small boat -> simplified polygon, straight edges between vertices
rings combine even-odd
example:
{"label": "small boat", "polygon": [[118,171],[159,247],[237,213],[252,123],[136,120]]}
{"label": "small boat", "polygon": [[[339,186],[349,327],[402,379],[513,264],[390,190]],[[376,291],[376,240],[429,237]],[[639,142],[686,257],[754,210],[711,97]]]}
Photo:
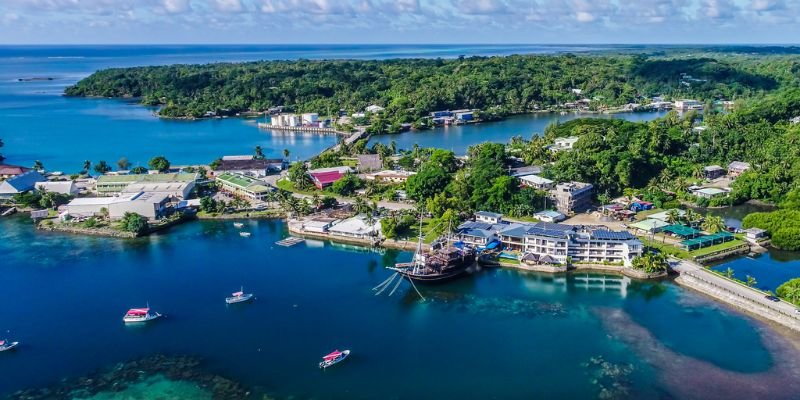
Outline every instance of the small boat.
{"label": "small boat", "polygon": [[232,293],[232,296],[225,298],[226,304],[233,304],[247,302],[253,299],[254,295],[251,293],[244,293],[243,288],[240,291]]}
{"label": "small boat", "polygon": [[241,232],[239,233],[241,237],[250,237],[251,235],[251,233],[247,232]]}
{"label": "small boat", "polygon": [[351,350],[338,351],[340,350],[335,350],[335,351],[323,357],[323,361],[319,363],[319,368],[325,369],[334,365],[342,361],[349,356]]}
{"label": "small boat", "polygon": [[0,340],[0,352],[9,351],[14,349],[21,343],[17,341],[11,342],[7,340]]}
{"label": "small boat", "polygon": [[156,312],[151,313],[149,307],[147,308],[136,308],[128,310],[128,311],[123,318],[124,323],[135,323],[146,322],[154,320],[162,316],[162,315]]}
{"label": "small boat", "polygon": [[234,227],[238,228],[242,228],[244,225],[243,223],[239,222],[235,222],[233,223]]}

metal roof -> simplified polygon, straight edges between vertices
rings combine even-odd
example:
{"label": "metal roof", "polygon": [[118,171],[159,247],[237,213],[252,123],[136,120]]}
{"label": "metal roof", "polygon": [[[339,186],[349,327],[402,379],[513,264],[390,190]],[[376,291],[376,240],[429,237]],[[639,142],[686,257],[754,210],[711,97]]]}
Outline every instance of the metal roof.
{"label": "metal roof", "polygon": [[635,239],[635,236],[630,233],[626,231],[621,231],[599,230],[595,230],[591,232],[592,238],[602,240],[626,240]]}

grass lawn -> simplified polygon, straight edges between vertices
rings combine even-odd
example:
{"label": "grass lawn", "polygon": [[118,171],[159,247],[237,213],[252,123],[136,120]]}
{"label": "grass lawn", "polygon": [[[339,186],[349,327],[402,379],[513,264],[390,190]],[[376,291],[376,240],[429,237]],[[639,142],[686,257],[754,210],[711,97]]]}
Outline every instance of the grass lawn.
{"label": "grass lawn", "polygon": [[[429,244],[433,242],[438,236],[434,230],[435,226],[431,226],[432,219],[426,219],[428,218],[422,220],[423,242]],[[419,235],[419,224],[415,224],[409,229],[409,233],[406,235],[398,238],[401,239],[411,241],[416,241]]]}
{"label": "grass lawn", "polygon": [[735,240],[696,250],[689,253],[691,256],[696,257],[705,255],[737,247],[743,244],[744,242],[740,240]]}
{"label": "grass lawn", "polygon": [[646,210],[637,213],[635,218],[638,222],[645,219],[650,215],[656,214],[665,211],[664,209],[658,208],[652,208],[654,209]]}
{"label": "grass lawn", "polygon": [[281,179],[276,182],[276,186],[280,189],[296,193],[312,196],[315,194],[321,195],[325,195],[325,193],[315,188],[308,190],[302,190],[295,188],[294,183],[286,179]]}
{"label": "grass lawn", "polygon": [[661,253],[683,259],[690,259],[690,253],[675,246],[669,243],[663,243],[659,241],[653,241],[648,238],[642,237],[640,235],[639,239],[648,247],[656,249],[660,251]]}

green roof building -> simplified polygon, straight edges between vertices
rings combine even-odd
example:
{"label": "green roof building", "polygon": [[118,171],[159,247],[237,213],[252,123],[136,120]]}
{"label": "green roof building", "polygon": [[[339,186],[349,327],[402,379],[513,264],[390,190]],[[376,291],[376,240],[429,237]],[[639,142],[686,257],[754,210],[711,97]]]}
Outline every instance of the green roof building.
{"label": "green roof building", "polygon": [[194,173],[161,173],[157,174],[110,175],[105,175],[98,177],[96,184],[96,189],[99,194],[104,195],[114,195],[124,193],[153,192],[160,193],[179,198],[187,198],[193,189],[198,178],[198,174]]}
{"label": "green roof building", "polygon": [[237,173],[223,173],[215,178],[223,191],[230,193],[236,196],[243,197],[253,200],[263,200],[273,189],[264,182],[260,180],[244,175]]}

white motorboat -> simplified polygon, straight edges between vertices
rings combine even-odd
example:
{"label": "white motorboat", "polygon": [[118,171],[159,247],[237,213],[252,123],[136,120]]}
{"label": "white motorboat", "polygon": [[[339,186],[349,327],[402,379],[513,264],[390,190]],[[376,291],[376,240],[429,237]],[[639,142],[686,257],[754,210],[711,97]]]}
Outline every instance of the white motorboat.
{"label": "white motorboat", "polygon": [[251,293],[244,293],[243,286],[240,291],[232,293],[231,297],[225,298],[226,304],[233,304],[247,302],[253,299],[254,295]]}
{"label": "white motorboat", "polygon": [[156,312],[151,313],[149,307],[147,308],[136,308],[128,310],[128,311],[123,318],[124,323],[139,323],[148,322],[156,319],[162,316],[162,315]]}
{"label": "white motorboat", "polygon": [[350,353],[350,350],[338,351],[340,350],[335,350],[335,351],[323,357],[323,361],[319,363],[319,368],[325,369],[334,365],[342,361],[348,357]]}
{"label": "white motorboat", "polygon": [[251,233],[247,232],[239,232],[240,236],[245,237],[250,237],[251,235]]}
{"label": "white motorboat", "polygon": [[233,223],[234,227],[238,228],[242,228],[244,225],[243,223],[239,222],[235,222]]}
{"label": "white motorboat", "polygon": [[21,343],[17,341],[12,342],[7,340],[0,340],[0,352],[9,351],[14,349]]}

